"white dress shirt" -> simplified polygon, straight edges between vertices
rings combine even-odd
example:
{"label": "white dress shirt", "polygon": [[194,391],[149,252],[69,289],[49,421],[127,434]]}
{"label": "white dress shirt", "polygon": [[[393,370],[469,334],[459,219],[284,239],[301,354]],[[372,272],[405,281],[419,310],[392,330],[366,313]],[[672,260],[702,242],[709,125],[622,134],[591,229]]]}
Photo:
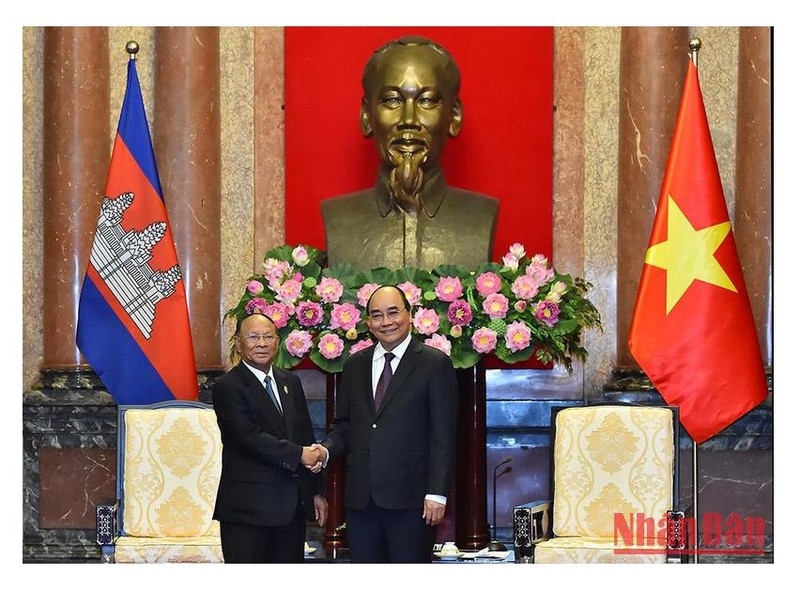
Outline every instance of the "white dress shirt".
{"label": "white dress shirt", "polygon": [[[271,380],[272,389],[275,394],[275,397],[280,408],[282,414],[283,410],[277,383],[274,377],[273,370],[271,366],[268,372],[265,372],[247,363],[246,361],[242,360],[246,367],[253,373],[260,383],[264,384],[267,377]],[[267,392],[265,387],[265,394],[269,396]]]}

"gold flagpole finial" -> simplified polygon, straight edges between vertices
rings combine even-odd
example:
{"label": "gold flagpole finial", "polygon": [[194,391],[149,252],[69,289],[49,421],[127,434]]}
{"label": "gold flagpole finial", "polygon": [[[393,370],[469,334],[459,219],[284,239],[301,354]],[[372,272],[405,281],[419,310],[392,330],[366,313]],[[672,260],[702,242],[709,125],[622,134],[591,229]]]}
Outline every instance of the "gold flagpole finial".
{"label": "gold flagpole finial", "polygon": [[136,55],[139,50],[139,46],[138,42],[132,40],[126,43],[126,51],[130,54],[130,59],[136,59]]}
{"label": "gold flagpole finial", "polygon": [[692,38],[689,43],[690,48],[691,52],[691,58],[693,63],[697,68],[698,54],[700,49],[702,45],[701,39],[697,38]]}

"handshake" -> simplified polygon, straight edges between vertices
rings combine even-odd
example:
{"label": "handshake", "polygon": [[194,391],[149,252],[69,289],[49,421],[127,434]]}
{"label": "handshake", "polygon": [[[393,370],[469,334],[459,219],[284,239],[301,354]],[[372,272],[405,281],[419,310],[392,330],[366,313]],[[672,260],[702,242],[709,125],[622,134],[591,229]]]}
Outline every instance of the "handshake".
{"label": "handshake", "polygon": [[327,458],[328,454],[327,449],[318,443],[315,443],[310,446],[304,446],[302,451],[301,460],[301,464],[306,467],[315,474],[320,472]]}

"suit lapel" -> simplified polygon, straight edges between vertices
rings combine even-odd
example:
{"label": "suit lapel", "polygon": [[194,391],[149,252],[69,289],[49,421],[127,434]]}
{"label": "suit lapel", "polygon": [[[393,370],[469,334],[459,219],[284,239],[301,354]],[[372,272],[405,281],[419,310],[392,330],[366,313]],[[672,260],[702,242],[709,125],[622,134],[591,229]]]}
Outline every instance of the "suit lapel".
{"label": "suit lapel", "polygon": [[382,402],[376,413],[377,415],[381,414],[398,391],[402,389],[403,383],[409,376],[419,361],[423,345],[413,338],[412,338],[406,351],[403,355],[401,360],[396,370],[393,375]]}
{"label": "suit lapel", "polygon": [[363,376],[363,379],[357,380],[358,388],[354,387],[354,391],[350,393],[351,404],[356,400],[360,400],[356,403],[364,403],[366,407],[371,408],[372,417],[375,415],[374,396],[372,385],[372,370],[374,347],[360,353],[351,359],[354,364],[359,363],[353,370],[355,374]]}
{"label": "suit lapel", "polygon": [[[280,434],[286,435],[286,427],[283,417],[270,398],[264,386],[246,366],[240,364],[242,380],[247,387],[248,394],[257,408],[263,411],[273,424]],[[276,378],[276,382],[279,390],[283,387],[277,377],[277,372],[273,368],[273,374]]]}
{"label": "suit lapel", "polygon": [[278,395],[283,411],[283,419],[285,424],[289,424],[293,416],[294,409],[287,381],[283,372],[277,369],[273,368],[273,373],[277,388],[276,394]]}

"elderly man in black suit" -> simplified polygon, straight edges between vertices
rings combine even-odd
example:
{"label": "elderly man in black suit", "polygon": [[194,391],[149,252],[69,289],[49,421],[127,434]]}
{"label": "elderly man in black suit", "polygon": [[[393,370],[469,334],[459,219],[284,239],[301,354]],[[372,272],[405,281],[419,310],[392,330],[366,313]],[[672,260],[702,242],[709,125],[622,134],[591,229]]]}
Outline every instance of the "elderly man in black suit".
{"label": "elderly man in black suit", "polygon": [[352,562],[391,562],[412,563],[430,562],[436,527],[444,517],[446,500],[453,478],[455,449],[458,388],[454,369],[448,356],[411,338],[410,306],[403,292],[395,286],[383,286],[375,291],[367,304],[368,327],[379,343],[350,356],[344,366],[335,419],[328,437],[322,444],[333,458],[346,453],[345,500],[348,541]]}
{"label": "elderly man in black suit", "polygon": [[324,486],[321,476],[305,468],[318,462],[320,453],[310,447],[315,441],[302,384],[295,374],[271,366],[280,342],[276,326],[267,316],[253,314],[236,324],[235,345],[242,361],[214,383],[212,395],[222,440],[222,470],[213,518],[220,521],[221,541],[225,563],[283,563],[302,562],[304,555],[305,519],[314,520],[322,527],[327,519],[328,506],[323,494]]}

